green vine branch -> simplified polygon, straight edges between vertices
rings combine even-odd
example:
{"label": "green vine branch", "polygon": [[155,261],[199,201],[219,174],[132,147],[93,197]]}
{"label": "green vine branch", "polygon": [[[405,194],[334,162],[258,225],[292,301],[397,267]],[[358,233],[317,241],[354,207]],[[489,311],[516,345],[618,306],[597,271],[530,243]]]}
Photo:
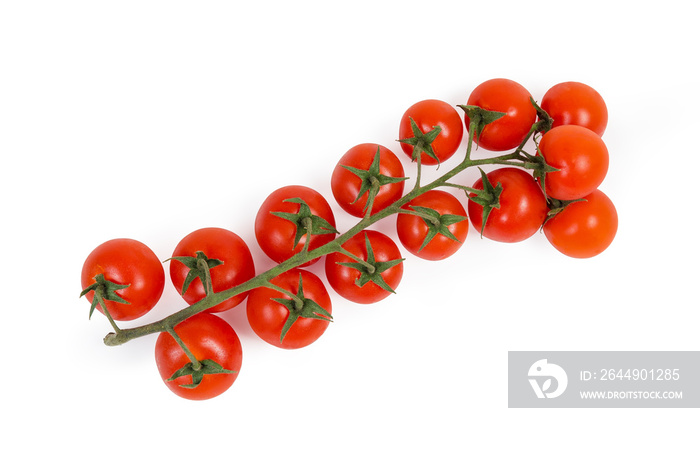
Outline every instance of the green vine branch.
{"label": "green vine branch", "polygon": [[[547,130],[552,121],[543,118],[534,124],[520,146],[510,153],[489,158],[475,160],[471,158],[474,138],[487,122],[492,121],[501,115],[491,115],[490,111],[485,117],[473,109],[459,106],[472,114],[470,120],[467,149],[463,160],[456,166],[431,182],[421,185],[421,163],[420,156],[416,157],[417,169],[417,179],[413,189],[391,205],[382,210],[372,214],[372,205],[378,190],[377,184],[372,179],[367,187],[369,193],[365,215],[352,227],[338,236],[332,241],[312,250],[308,249],[308,238],[302,251],[283,262],[241,284],[220,292],[211,291],[201,300],[158,321],[133,328],[120,329],[113,323],[114,331],[105,336],[104,343],[109,346],[118,346],[137,338],[156,333],[165,332],[171,333],[175,326],[189,318],[235,296],[260,287],[279,289],[272,284],[270,280],[287,271],[333,252],[339,252],[364,265],[370,265],[349,253],[341,246],[350,238],[383,219],[402,212],[426,217],[424,213],[406,210],[403,206],[422,194],[431,190],[442,187],[458,188],[468,194],[478,192],[472,188],[450,182],[454,177],[470,167],[499,164],[517,166],[543,172],[549,171],[542,158],[526,154],[523,149],[527,141],[536,134]],[[307,222],[301,226],[297,242],[304,236],[323,230],[328,234],[328,225]],[[299,217],[293,214],[275,213],[281,216],[288,216],[293,221],[298,221]],[[292,299],[297,298],[284,291]]]}

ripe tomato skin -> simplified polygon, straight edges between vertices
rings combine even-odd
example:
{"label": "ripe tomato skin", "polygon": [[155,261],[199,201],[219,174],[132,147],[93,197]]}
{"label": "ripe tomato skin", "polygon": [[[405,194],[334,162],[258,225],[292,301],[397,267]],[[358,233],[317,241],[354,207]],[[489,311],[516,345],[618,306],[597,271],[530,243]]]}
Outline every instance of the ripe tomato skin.
{"label": "ripe tomato skin", "polygon": [[156,362],[159,373],[166,386],[174,393],[183,398],[191,400],[203,400],[215,397],[226,391],[235,382],[242,364],[242,349],[240,341],[234,329],[223,319],[215,315],[204,312],[192,317],[175,326],[175,331],[196,359],[200,361],[210,359],[221,365],[225,369],[237,372],[233,373],[211,374],[205,375],[201,383],[196,388],[186,388],[179,385],[192,384],[192,377],[188,375],[177,378],[171,381],[167,381],[175,372],[191,361],[171,335],[166,332],[161,333],[156,340],[155,353]]}
{"label": "ripe tomato skin", "polygon": [[[355,146],[350,149],[341,157],[332,174],[331,183],[332,192],[336,200],[342,209],[356,217],[363,217],[368,196],[367,192],[355,202],[361,188],[361,179],[343,166],[348,166],[367,171],[373,163],[378,147],[380,152],[380,173],[388,177],[403,178],[405,173],[400,161],[393,152],[384,146],[368,143],[364,143]],[[373,214],[385,208],[403,196],[404,181],[395,183],[385,184],[379,190],[374,200],[371,212]]]}
{"label": "ripe tomato skin", "polygon": [[562,200],[573,200],[582,198],[596,189],[602,182],[607,174],[609,163],[609,155],[606,145],[596,133],[581,126],[567,125],[553,128],[542,137],[539,144],[539,151],[550,166],[560,170],[547,173],[545,177],[545,190],[548,196]]}
{"label": "ripe tomato skin", "polygon": [[[210,269],[213,292],[219,292],[245,282],[255,276],[255,267],[251,253],[244,240],[234,233],[226,229],[210,227],[196,230],[184,237],[178,244],[171,257],[184,256],[194,257],[198,251],[202,252],[210,259],[217,259],[224,262]],[[190,269],[182,263],[176,260],[171,260],[169,269],[171,280],[176,290],[180,293]],[[199,301],[206,296],[205,287],[200,279],[195,279],[189,286],[183,297],[189,305]],[[240,304],[248,294],[243,292],[209,309],[208,312],[223,312]]]}
{"label": "ripe tomato skin", "polygon": [[[473,90],[468,99],[467,104],[477,106],[490,111],[506,112],[504,116],[486,126],[477,141],[475,134],[475,140],[481,148],[492,151],[504,151],[512,149],[518,146],[529,132],[537,117],[536,111],[530,100],[531,95],[523,86],[516,82],[508,79],[497,78],[483,82]],[[464,116],[467,129],[470,123],[469,118]]]}
{"label": "ripe tomato skin", "polygon": [[[248,321],[252,329],[261,339],[274,346],[284,349],[298,349],[309,345],[317,340],[326,330],[329,324],[329,320],[299,317],[289,329],[282,341],[280,341],[281,333],[290,312],[284,305],[272,299],[289,299],[289,296],[269,288],[261,287],[252,290],[246,304]],[[308,270],[296,268],[288,271],[271,280],[272,284],[288,290],[295,295],[299,292],[299,276],[301,275],[304,297],[314,301],[329,313],[333,313],[330,296],[320,278]]]}
{"label": "ripe tomato skin", "polygon": [[451,224],[447,228],[459,241],[454,240],[442,234],[437,234],[424,248],[420,249],[430,229],[424,219],[415,215],[401,213],[397,215],[397,231],[400,242],[410,252],[418,257],[428,260],[442,260],[452,255],[461,247],[467,236],[469,229],[469,222],[466,211],[459,200],[450,193],[439,190],[431,190],[422,194],[402,207],[409,210],[411,206],[422,206],[436,211],[441,215],[456,215],[466,217],[463,221]]}
{"label": "ripe tomato skin", "polygon": [[[121,285],[131,285],[115,292],[131,304],[124,304],[113,301],[107,301],[106,305],[113,319],[117,321],[129,321],[143,316],[155,306],[161,297],[164,288],[165,278],[164,269],[162,264],[153,251],[144,244],[136,240],[124,238],[110,240],[100,245],[89,254],[84,263],[81,274],[82,289],[86,288],[95,282],[94,277],[100,274],[104,275],[105,279]],[[90,291],[85,295],[91,303],[94,297],[94,292]],[[104,313],[98,304],[97,309]]]}
{"label": "ripe tomato skin", "polygon": [[594,88],[579,82],[562,82],[551,87],[544,95],[540,105],[542,109],[546,111],[553,120],[553,127],[565,125],[574,125],[586,127],[603,137],[608,121],[608,113],[606,104],[601,95]]}
{"label": "ripe tomato skin", "polygon": [[[441,126],[441,131],[431,145],[435,154],[441,163],[447,160],[456,153],[463,139],[464,127],[461,117],[455,108],[446,102],[435,99],[427,99],[416,103],[407,109],[400,120],[399,133],[399,139],[412,138],[414,134],[410,122],[411,117],[424,134],[430,131],[436,126]],[[420,161],[424,165],[437,165],[438,161],[422,152]],[[414,146],[401,142],[401,147],[405,154],[412,156]]]}
{"label": "ripe tomato skin", "polygon": [[562,211],[546,222],[543,229],[545,235],[549,242],[560,252],[570,257],[577,258],[588,258],[596,256],[605,250],[613,242],[618,226],[618,216],[613,202],[601,191],[597,189],[585,197],[585,201],[577,201],[570,204]]}
{"label": "ripe tomato skin", "polygon": [[[270,212],[280,212],[299,213],[300,204],[285,201],[286,199],[301,198],[309,205],[312,214],[321,217],[335,227],[335,218],[331,207],[321,194],[310,188],[297,185],[291,185],[275,190],[265,199],[258,212],[255,221],[255,235],[258,243],[265,254],[273,260],[279,263],[283,262],[302,250],[307,240],[307,235],[303,236],[295,248],[294,243],[296,227],[291,221],[275,216]],[[309,247],[310,251],[335,239],[335,233],[312,235]],[[305,266],[315,263],[317,259],[308,262]]]}
{"label": "ripe tomato skin", "polygon": [[[326,255],[325,270],[327,279],[332,288],[342,297],[356,303],[367,304],[378,302],[392,294],[371,281],[360,287],[354,284],[361,274],[358,270],[338,264],[357,262],[343,254],[337,252]],[[365,235],[369,238],[376,262],[386,262],[401,259],[401,253],[397,246],[391,238],[380,232],[372,230],[364,230],[343,243],[342,247],[364,261],[368,258]],[[395,290],[402,278],[403,272],[403,263],[399,263],[383,272],[381,276],[388,285]]]}
{"label": "ripe tomato skin", "polygon": [[[501,183],[503,190],[499,196],[500,208],[492,208],[483,231],[483,236],[495,241],[510,243],[520,242],[534,235],[545,221],[548,210],[547,201],[539,185],[529,173],[521,169],[513,167],[503,167],[488,173],[487,177],[492,185]],[[468,212],[470,220],[477,231],[481,231],[483,207],[470,199],[468,205]],[[474,184],[472,188],[483,189],[483,183],[480,177]],[[470,198],[475,195],[470,194]]]}

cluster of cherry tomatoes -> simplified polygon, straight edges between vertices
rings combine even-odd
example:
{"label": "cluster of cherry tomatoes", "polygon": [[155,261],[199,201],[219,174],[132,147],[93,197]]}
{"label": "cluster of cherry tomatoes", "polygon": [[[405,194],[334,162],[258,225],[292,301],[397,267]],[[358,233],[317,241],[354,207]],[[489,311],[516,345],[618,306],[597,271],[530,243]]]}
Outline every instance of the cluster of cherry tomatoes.
{"label": "cluster of cherry tomatoes", "polygon": [[[542,229],[554,248],[572,257],[591,257],[603,251],[613,240],[617,227],[617,214],[611,201],[598,189],[608,170],[608,152],[601,138],[607,123],[607,109],[600,95],[587,85],[573,82],[558,84],[547,91],[538,109],[526,88],[508,79],[493,79],[480,84],[471,94],[466,105],[504,114],[472,135],[479,148],[495,152],[516,151],[501,160],[519,162],[541,158],[548,170],[528,170],[524,162],[486,172],[471,186],[463,186],[465,206],[456,195],[443,189],[420,190],[403,203],[406,177],[401,161],[389,148],[376,144],[360,144],[347,151],[339,160],[331,176],[332,193],[339,207],[361,220],[386,211],[396,215],[396,231],[399,242],[410,253],[426,260],[441,260],[454,254],[465,241],[471,224],[485,237],[500,242],[520,242]],[[242,359],[241,343],[233,328],[217,314],[244,304],[251,329],[263,340],[282,349],[305,347],[320,338],[332,320],[331,297],[322,280],[306,267],[322,258],[316,257],[200,312],[159,334],[156,344],[156,363],[162,379],[173,392],[187,399],[209,399],[227,390],[237,378]],[[290,185],[273,191],[261,204],[254,225],[256,240],[261,250],[276,263],[284,263],[302,252],[327,247],[324,257],[326,279],[336,294],[355,303],[375,303],[392,294],[402,279],[404,258],[394,238],[367,227],[339,243],[332,206],[320,193],[306,186]],[[150,248],[133,239],[114,239],[100,245],[87,257],[82,270],[83,293],[95,308],[106,314],[119,334],[115,321],[129,321],[143,316],[157,304],[165,285],[165,268]],[[258,278],[250,249],[240,236],[223,228],[204,228],[192,232],[177,244],[168,263],[170,280],[188,305]],[[438,100],[424,100],[408,108],[400,120],[398,135],[403,153],[424,165],[442,164],[456,153],[470,127],[470,116],[461,117],[455,107]],[[536,154],[525,154],[523,141],[534,135]],[[548,115],[550,123],[544,134],[535,130],[538,119]]]}
{"label": "cluster of cherry tomatoes", "polygon": [[[546,237],[554,247],[565,255],[577,258],[588,258],[598,255],[611,244],[617,231],[618,221],[616,209],[608,197],[598,188],[607,174],[609,162],[608,150],[602,139],[608,120],[607,107],[599,93],[589,86],[576,82],[566,82],[555,85],[546,92],[541,102],[541,108],[551,119],[551,128],[538,141],[536,133],[537,153],[553,171],[531,174],[519,168],[507,167],[494,170],[474,184],[474,189],[484,189],[484,183],[501,186],[498,209],[492,209],[484,225],[482,217],[483,209],[476,196],[471,196],[468,208],[470,218],[477,229],[482,229],[483,235],[496,241],[515,242],[524,240],[542,228]],[[488,81],[478,86],[470,96],[469,103],[483,108],[506,111],[507,115],[486,127],[479,141],[480,146],[496,152],[516,148],[538,117],[527,90],[517,83],[501,79]]]}

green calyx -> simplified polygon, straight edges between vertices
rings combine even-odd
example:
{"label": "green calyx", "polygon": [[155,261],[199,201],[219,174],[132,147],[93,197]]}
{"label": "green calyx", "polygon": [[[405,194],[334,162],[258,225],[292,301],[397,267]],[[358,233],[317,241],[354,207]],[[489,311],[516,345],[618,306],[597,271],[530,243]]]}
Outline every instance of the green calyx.
{"label": "green calyx", "polygon": [[536,131],[543,133],[545,133],[551,129],[553,125],[554,120],[550,117],[546,111],[540,107],[532,97],[530,97],[530,101],[536,111],[538,120],[536,124],[537,126]]}
{"label": "green calyx", "polygon": [[[529,161],[527,164],[526,168],[529,168],[533,170],[533,176],[539,183],[541,187],[543,192],[546,194],[545,182],[547,174],[553,172],[559,171],[559,169],[553,167],[546,163],[544,157],[540,155],[528,157]],[[538,155],[540,153],[538,147]]]}
{"label": "green calyx", "polygon": [[165,261],[174,260],[180,262],[190,269],[183,283],[181,295],[185,294],[191,284],[195,279],[199,278],[204,286],[207,295],[211,292],[211,281],[210,270],[215,267],[224,263],[223,261],[216,259],[207,257],[205,253],[201,251],[197,251],[195,256],[179,256],[168,259]]}
{"label": "green calyx", "polygon": [[[107,300],[129,305],[130,303],[117,294],[116,291],[127,288],[131,285],[129,284],[124,285],[115,283],[106,279],[102,273],[94,277],[95,283],[82,290],[80,297],[84,296],[91,291],[95,291],[91,304],[89,315],[90,319],[97,305],[102,303],[102,301]],[[107,312],[103,305],[102,307],[103,311]]]}
{"label": "green calyx", "polygon": [[279,298],[273,298],[271,299],[281,304],[287,308],[289,312],[287,319],[284,324],[280,336],[280,342],[283,341],[287,333],[292,326],[300,317],[324,320],[331,322],[333,320],[331,314],[317,303],[311,299],[305,298],[303,288],[303,279],[301,274],[299,274],[299,280],[298,291],[293,299]]}
{"label": "green calyx", "polygon": [[394,294],[395,292],[386,282],[383,277],[382,273],[404,261],[404,258],[382,262],[376,261],[369,237],[365,233],[365,240],[367,255],[367,260],[360,262],[349,262],[337,263],[340,265],[352,268],[360,272],[360,276],[355,283],[358,287],[364,287],[367,283],[372,282],[384,290]]}
{"label": "green calyx", "polygon": [[422,153],[424,153],[439,163],[439,159],[432,148],[432,144],[442,130],[441,126],[436,126],[427,133],[423,133],[411,116],[409,117],[410,125],[414,136],[409,138],[402,139],[398,141],[413,146],[412,157],[412,161],[418,160]]}
{"label": "green calyx", "polygon": [[467,220],[467,217],[453,214],[446,214],[442,215],[436,210],[422,206],[408,206],[422,218],[428,227],[428,231],[419,251],[425,247],[439,234],[455,241],[460,242],[449,229],[450,225],[455,224]]}
{"label": "green calyx", "polygon": [[[415,186],[400,199],[376,212],[372,212],[371,206],[365,206],[366,215],[356,224],[324,245],[309,251],[309,240],[304,245],[304,250],[244,283],[213,293],[201,300],[157,321],[127,329],[118,329],[112,321],[115,331],[106,335],[103,342],[108,346],[118,346],[138,338],[171,329],[177,324],[242,292],[261,287],[276,288],[270,283],[274,278],[308,261],[336,252],[344,254],[350,262],[337,264],[359,270],[356,286],[363,286],[371,281],[389,292],[394,292],[385,282],[381,273],[400,263],[403,259],[377,264],[370,243],[366,240],[368,257],[366,261],[343,249],[343,242],[393,214],[408,213],[420,216],[435,225],[436,214],[426,211],[420,212],[402,207],[423,193],[435,188],[448,187],[464,190],[469,199],[485,207],[482,216],[482,235],[492,208],[500,208],[501,185],[491,186],[482,170],[481,175],[485,185],[484,191],[451,182],[457,175],[472,167],[501,164],[534,171],[538,181],[544,182],[543,175],[557,169],[547,166],[539,146],[535,155],[526,154],[524,147],[532,139],[537,146],[537,139],[547,128],[546,112],[537,111],[539,121],[534,122],[528,135],[522,139],[520,145],[508,154],[476,159],[470,158],[473,148],[485,126],[506,114],[487,111],[474,106],[460,105],[470,119],[468,127],[469,135],[463,161],[432,181],[421,183],[421,165],[419,156],[423,153],[417,147],[414,151],[418,162]],[[304,235],[337,233],[334,227],[318,217],[312,216],[308,206],[297,198],[285,201],[299,203],[298,214],[271,212],[292,222],[297,226],[296,247]],[[279,289],[280,297],[291,298],[284,301],[291,314],[280,337],[280,341],[300,315],[298,311],[306,309],[308,318],[331,319],[321,311],[309,313],[316,303],[311,303],[303,298],[303,292],[293,296],[288,290]],[[371,168],[365,171],[363,193],[357,196],[357,201],[368,192],[368,204],[372,202],[372,192],[379,186],[375,159]],[[430,142],[425,146],[427,140],[439,133],[437,127],[434,132],[428,131],[422,143],[430,152]],[[550,217],[563,210],[563,206],[552,207]],[[400,142],[420,144],[418,139],[413,141],[409,139]],[[443,217],[439,223],[447,223]],[[196,360],[190,359],[196,367]]]}
{"label": "green calyx", "polygon": [[503,190],[502,186],[500,182],[494,186],[490,181],[484,171],[479,166],[483,188],[473,196],[468,199],[482,206],[483,207],[482,214],[481,236],[483,237],[483,232],[488,218],[493,208],[500,209],[500,196]]}
{"label": "green calyx", "polygon": [[545,133],[552,128],[554,120],[549,116],[547,112],[540,107],[531,96],[530,101],[536,111],[538,120],[533,126],[531,133],[535,135],[533,138],[536,146],[536,152],[534,156],[526,154],[521,150],[521,154],[525,156],[526,164],[525,168],[529,168],[533,170],[533,177],[538,180],[544,192],[546,193],[545,186],[545,180],[547,173],[555,172],[560,170],[547,164],[539,148],[537,133]]}
{"label": "green calyx", "polygon": [[[535,155],[526,154],[524,151],[519,151],[525,162],[523,168],[529,169],[533,169],[533,177],[537,180],[541,187],[542,191],[546,194],[545,182],[547,173],[559,171],[560,169],[553,167],[547,163],[539,148],[537,138],[534,138],[536,146],[536,151]],[[539,121],[536,126],[540,123]]]}
{"label": "green calyx", "polygon": [[573,203],[580,202],[588,202],[585,198],[570,200],[562,200],[551,198],[547,198],[547,201],[549,209],[543,225],[553,218],[562,211],[566,209],[566,207]]}
{"label": "green calyx", "polygon": [[377,150],[372,163],[368,169],[364,170],[349,166],[341,166],[345,169],[351,172],[360,178],[361,182],[360,188],[357,196],[353,203],[357,202],[364,194],[369,192],[368,199],[363,209],[363,213],[367,211],[381,186],[405,181],[408,177],[392,177],[381,174],[380,169],[380,146],[377,146]]}
{"label": "green calyx", "polygon": [[238,372],[225,369],[218,363],[210,359],[205,359],[207,360],[198,361],[198,368],[195,368],[195,365],[192,361],[186,364],[172,375],[167,381],[172,381],[180,377],[191,375],[192,383],[178,385],[181,387],[191,389],[196,388],[202,381],[205,375],[218,374],[232,374]]}
{"label": "green calyx", "polygon": [[506,115],[506,112],[501,112],[486,110],[480,107],[472,105],[458,105],[466,114],[470,121],[470,125],[473,124],[475,128],[474,132],[477,144],[484,129],[487,125]]}
{"label": "green calyx", "polygon": [[[283,201],[299,204],[299,209],[297,213],[281,212],[271,212],[271,214],[290,221],[296,225],[296,229],[294,243],[294,248],[296,248],[302,238],[306,235],[314,235],[321,235],[325,234],[338,233],[334,226],[320,216],[313,215],[310,208],[306,202],[300,198],[291,198]],[[306,240],[305,246],[307,247],[310,241]]]}

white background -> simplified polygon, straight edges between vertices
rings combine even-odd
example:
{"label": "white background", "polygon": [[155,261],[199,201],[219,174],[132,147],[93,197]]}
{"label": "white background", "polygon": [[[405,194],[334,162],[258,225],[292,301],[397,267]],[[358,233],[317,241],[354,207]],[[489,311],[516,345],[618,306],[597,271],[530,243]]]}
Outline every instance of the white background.
{"label": "white background", "polygon": [[[696,57],[699,36],[687,2],[538,2],[395,1],[309,2],[138,1],[0,2],[0,129],[2,230],[2,423],[8,430],[0,444],[21,454],[13,465],[60,458],[114,464],[218,459],[229,464],[557,464],[697,464],[697,410],[516,410],[507,408],[507,351],[512,350],[698,350],[697,135],[699,126]],[[601,188],[615,201],[621,222],[616,240],[606,252],[591,260],[572,260],[554,251],[541,233],[523,243],[508,245],[482,240],[473,231],[458,255],[439,264],[408,257],[397,295],[373,306],[351,305],[334,295],[334,323],[314,346],[288,352],[266,345],[251,332],[242,306],[225,315],[243,340],[244,360],[239,378],[227,393],[209,402],[187,402],[170,393],[157,375],[153,353],[154,335],[114,349],[101,344],[110,324],[99,313],[87,320],[89,304],[79,297],[82,260],[101,242],[117,237],[139,238],[165,260],[183,235],[207,225],[231,229],[248,241],[260,271],[270,266],[254,241],[253,218],[266,194],[285,184],[305,184],[330,196],[329,176],[338,158],[355,143],[372,142],[387,145],[407,162],[396,142],[399,117],[410,104],[431,97],[462,105],[475,86],[492,77],[508,77],[522,83],[538,101],[554,83],[575,79],[595,87],[607,101],[610,118],[604,139],[611,154],[610,171]],[[155,311],[134,324],[156,320],[184,306],[170,285]],[[341,230],[353,224],[336,209]],[[470,184],[477,176],[470,171],[459,179]],[[394,235],[391,221],[378,227]]]}

